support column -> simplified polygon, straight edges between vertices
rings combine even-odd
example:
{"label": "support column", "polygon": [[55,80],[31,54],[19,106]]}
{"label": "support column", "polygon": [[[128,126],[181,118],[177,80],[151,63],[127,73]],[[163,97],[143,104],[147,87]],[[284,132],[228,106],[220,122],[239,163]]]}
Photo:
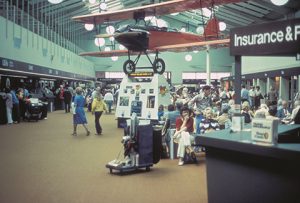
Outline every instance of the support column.
{"label": "support column", "polygon": [[234,83],[234,89],[236,97],[235,102],[236,104],[240,104],[241,102],[241,56],[235,56],[235,66]]}
{"label": "support column", "polygon": [[259,80],[259,84],[261,92],[263,96],[267,93],[268,90],[267,85],[267,81],[262,79],[257,79]]}
{"label": "support column", "polygon": [[210,75],[211,71],[210,58],[210,47],[208,44],[206,47],[206,69],[207,77],[206,84],[209,85],[211,84],[211,73]]}
{"label": "support column", "polygon": [[282,77],[280,77],[279,92],[279,97],[283,100],[289,101],[288,100],[289,93],[289,89],[288,80],[286,78]]}

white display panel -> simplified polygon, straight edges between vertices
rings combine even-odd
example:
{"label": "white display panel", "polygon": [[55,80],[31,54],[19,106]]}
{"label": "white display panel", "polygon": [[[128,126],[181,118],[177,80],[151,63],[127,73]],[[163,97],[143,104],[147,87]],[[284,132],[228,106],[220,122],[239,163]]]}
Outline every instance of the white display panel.
{"label": "white display panel", "polygon": [[117,107],[115,116],[119,118],[130,118],[132,111],[138,114],[138,118],[145,119],[158,119],[158,107],[162,104],[167,110],[167,106],[171,103],[171,98],[169,85],[163,75],[155,74],[153,76],[145,77],[129,77],[126,75],[123,79],[120,85]]}

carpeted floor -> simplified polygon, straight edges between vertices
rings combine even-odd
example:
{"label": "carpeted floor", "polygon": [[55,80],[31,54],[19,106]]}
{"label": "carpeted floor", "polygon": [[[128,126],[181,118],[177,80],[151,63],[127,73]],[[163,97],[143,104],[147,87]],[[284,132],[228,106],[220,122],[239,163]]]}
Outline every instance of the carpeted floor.
{"label": "carpeted floor", "polygon": [[8,125],[0,125],[0,203],[78,203],[151,203],[155,202],[164,203],[207,203],[206,171],[204,157],[197,165],[191,164],[177,167],[178,160],[163,159],[148,172],[134,173],[122,176],[110,174],[105,164],[114,159],[122,148],[121,139],[124,130],[118,129],[114,115],[103,115],[101,119],[104,134],[100,136],[93,135],[95,131],[92,114],[87,113],[91,135],[87,137],[82,126],[78,127],[78,137],[72,137],[72,114],[66,114],[62,111],[56,111],[48,114],[48,119],[37,122],[24,122],[20,124]]}

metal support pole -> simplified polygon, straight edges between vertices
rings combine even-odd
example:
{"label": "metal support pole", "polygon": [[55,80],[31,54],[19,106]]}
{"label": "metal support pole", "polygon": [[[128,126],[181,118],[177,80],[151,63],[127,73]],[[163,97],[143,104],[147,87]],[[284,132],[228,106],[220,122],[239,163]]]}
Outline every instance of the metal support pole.
{"label": "metal support pole", "polygon": [[241,56],[235,56],[235,67],[234,84],[234,89],[236,97],[235,102],[236,104],[240,104],[241,102]]}

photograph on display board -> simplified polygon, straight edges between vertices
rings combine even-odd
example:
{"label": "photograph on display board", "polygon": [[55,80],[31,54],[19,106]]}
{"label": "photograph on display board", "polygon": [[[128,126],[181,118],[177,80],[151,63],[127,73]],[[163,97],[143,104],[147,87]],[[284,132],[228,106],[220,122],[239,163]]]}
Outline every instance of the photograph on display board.
{"label": "photograph on display board", "polygon": [[129,97],[120,97],[119,107],[120,106],[129,106]]}
{"label": "photograph on display board", "polygon": [[141,116],[142,112],[142,101],[132,101],[131,106],[131,116],[132,114],[132,113],[136,113],[137,116]]}
{"label": "photograph on display board", "polygon": [[155,102],[155,96],[148,96],[147,101],[147,108],[154,108]]}

